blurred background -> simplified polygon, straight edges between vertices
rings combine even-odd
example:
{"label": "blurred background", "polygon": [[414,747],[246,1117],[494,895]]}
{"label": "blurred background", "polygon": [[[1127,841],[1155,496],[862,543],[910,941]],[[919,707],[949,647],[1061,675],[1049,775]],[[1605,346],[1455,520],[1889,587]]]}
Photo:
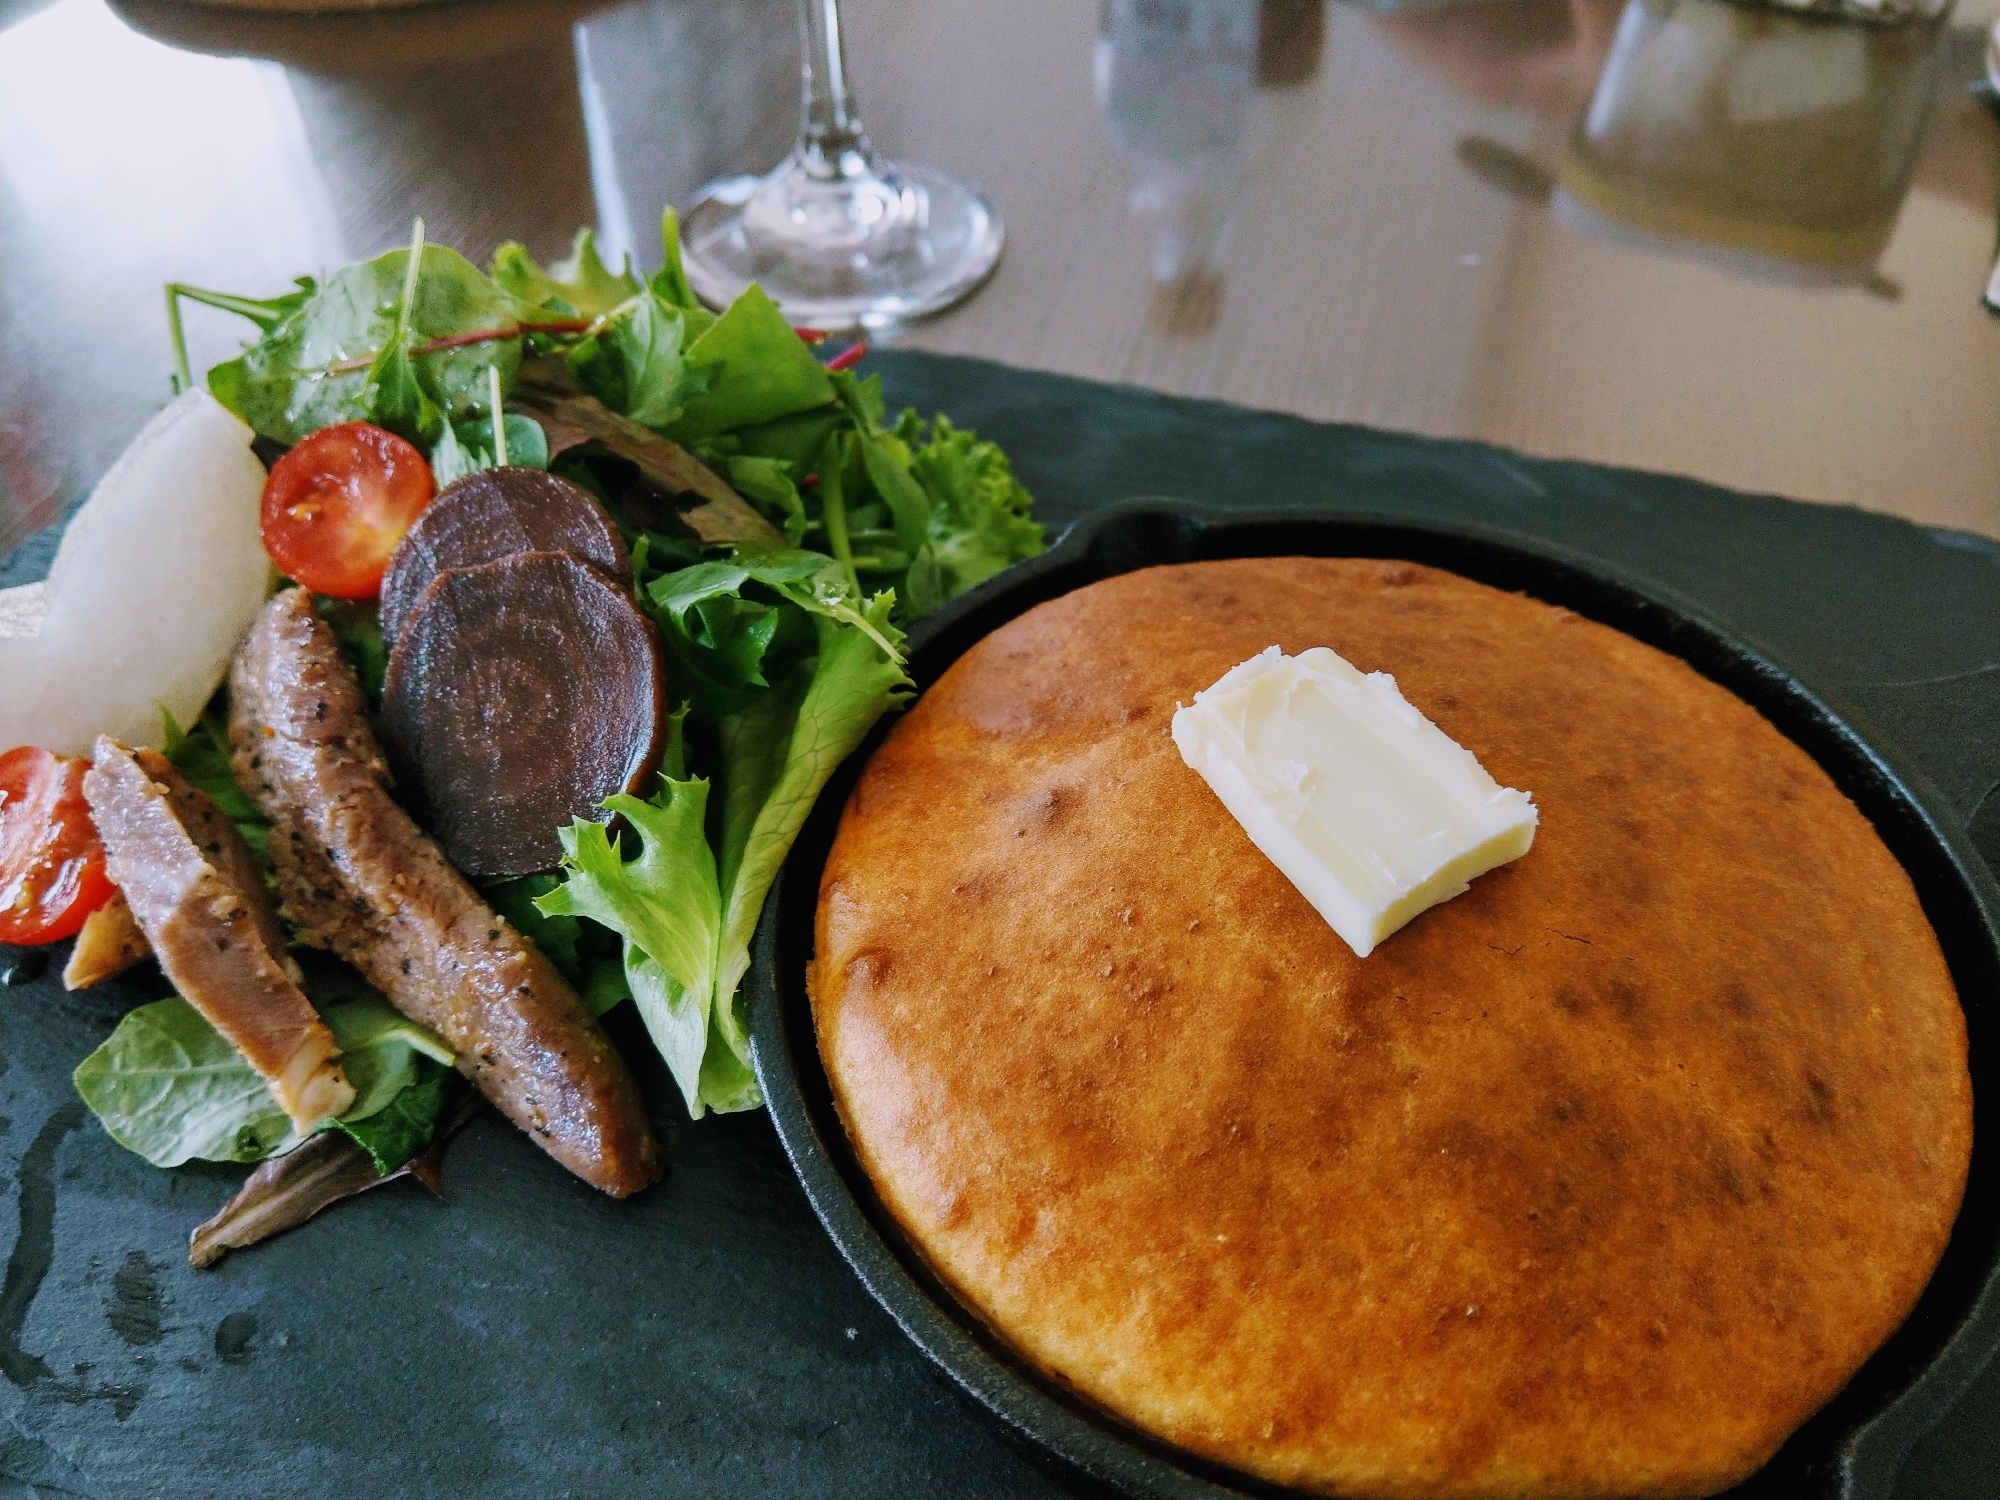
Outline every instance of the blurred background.
{"label": "blurred background", "polygon": [[[864,114],[879,144],[981,184],[1004,209],[1011,238],[996,279],[966,306],[898,335],[899,343],[1346,421],[1490,440],[1536,453],[1683,472],[1742,488],[1893,511],[1927,523],[2000,535],[2000,334],[1978,304],[1994,251],[2000,134],[1970,93],[1997,1],[1852,21],[1696,0],[1468,0],[1381,9],[1299,0],[849,0],[850,56]],[[797,34],[792,0],[648,0],[620,5],[490,0],[306,17],[151,0],[0,0],[0,551],[74,502],[166,393],[170,360],[159,286],[170,278],[254,294],[407,239],[411,216],[479,260],[506,237],[553,257],[585,223],[614,251],[657,264],[659,211],[719,174],[764,169],[784,154],[796,125]],[[189,329],[198,365],[231,353],[242,331],[225,315],[194,309]]]}

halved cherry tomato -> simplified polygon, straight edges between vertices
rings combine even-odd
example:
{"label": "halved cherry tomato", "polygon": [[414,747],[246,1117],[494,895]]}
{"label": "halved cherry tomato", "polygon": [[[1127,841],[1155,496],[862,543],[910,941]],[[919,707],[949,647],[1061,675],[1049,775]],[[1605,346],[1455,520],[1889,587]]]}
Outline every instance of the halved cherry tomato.
{"label": "halved cherry tomato", "polygon": [[375,599],[391,552],[436,492],[433,474],[419,451],[404,439],[369,423],[352,422],[320,430],[293,447],[271,469],[262,496],[261,531],[264,548],[282,572],[314,592],[346,599]]}
{"label": "halved cherry tomato", "polygon": [[90,913],[105,903],[115,890],[107,874],[105,856],[81,787],[89,762],[23,746],[0,755],[0,942],[18,945],[48,944],[77,934]]}

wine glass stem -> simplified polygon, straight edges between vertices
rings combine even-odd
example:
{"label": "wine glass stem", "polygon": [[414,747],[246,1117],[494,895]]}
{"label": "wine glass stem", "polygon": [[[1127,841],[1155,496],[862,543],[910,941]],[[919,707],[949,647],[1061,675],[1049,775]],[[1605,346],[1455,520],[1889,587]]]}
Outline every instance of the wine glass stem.
{"label": "wine glass stem", "polygon": [[802,59],[801,135],[795,153],[809,174],[827,181],[870,175],[877,165],[849,83],[844,51],[839,0],[799,0]]}

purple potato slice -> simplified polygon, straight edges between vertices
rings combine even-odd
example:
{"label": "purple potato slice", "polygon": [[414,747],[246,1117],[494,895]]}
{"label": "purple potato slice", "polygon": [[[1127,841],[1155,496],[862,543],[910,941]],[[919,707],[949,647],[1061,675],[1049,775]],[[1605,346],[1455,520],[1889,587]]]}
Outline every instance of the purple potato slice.
{"label": "purple potato slice", "polygon": [[626,591],[592,565],[564,552],[526,552],[438,575],[412,608],[390,658],[382,709],[384,729],[399,781],[418,792],[434,833],[455,867],[475,877],[510,877],[551,870],[561,862],[558,830],[577,818],[602,820],[601,801],[618,792],[646,793],[658,769],[665,744],[667,708],[658,636]]}
{"label": "purple potato slice", "polygon": [[619,583],[631,582],[631,559],[619,531],[595,499],[581,487],[541,469],[511,466],[477,471],[453,482],[435,496],[392,553],[381,587],[381,621],[385,639],[393,646],[417,601],[433,580],[446,570],[480,565],[523,552],[566,552],[593,564]]}

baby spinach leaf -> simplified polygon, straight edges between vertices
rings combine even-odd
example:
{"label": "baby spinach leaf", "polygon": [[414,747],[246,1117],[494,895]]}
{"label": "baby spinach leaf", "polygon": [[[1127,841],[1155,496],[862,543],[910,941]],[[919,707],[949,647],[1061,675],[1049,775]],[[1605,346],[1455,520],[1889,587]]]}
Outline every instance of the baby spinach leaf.
{"label": "baby spinach leaf", "polygon": [[[238,357],[212,368],[207,379],[213,395],[261,434],[292,443],[323,427],[347,420],[372,419],[375,404],[388,402],[398,414],[421,413],[421,405],[409,396],[401,371],[391,366],[410,251],[400,248],[340,270]],[[486,406],[486,368],[497,365],[504,385],[510,386],[520,361],[520,322],[534,317],[537,309],[502,290],[453,250],[429,244],[422,249],[408,320],[408,364],[418,392],[447,418],[458,420]],[[493,336],[466,342],[445,342],[483,333]],[[378,369],[386,350],[392,359]]]}
{"label": "baby spinach leaf", "polygon": [[[187,1001],[177,996],[133,1009],[74,1073],[75,1087],[115,1140],[159,1166],[176,1166],[192,1159],[249,1162],[284,1153],[303,1141],[248,1061]],[[344,1120],[363,1121],[385,1109],[415,1080],[418,1057],[449,1063],[454,1055],[446,1045],[356,981],[356,998],[325,1006],[322,1017],[342,1048],[341,1065],[357,1095]]]}
{"label": "baby spinach leaf", "polygon": [[368,1152],[379,1176],[397,1171],[430,1142],[445,1104],[454,1074],[453,1069],[428,1057],[417,1056],[409,1079],[381,1109],[359,1118],[353,1112],[333,1122],[333,1126]]}
{"label": "baby spinach leaf", "polygon": [[272,1098],[268,1085],[190,1003],[176,996],[136,1008],[122,1020],[109,1038],[76,1068],[73,1078],[79,1093],[115,1141],[157,1166],[172,1167],[197,1158],[216,1161],[256,1161],[298,1143],[289,1120]]}
{"label": "baby spinach leaf", "polygon": [[[481,416],[456,424],[445,424],[429,457],[432,473],[439,490],[470,472],[496,467],[490,416]],[[502,414],[509,466],[549,468],[548,437],[539,423],[518,413],[510,412]]]}

